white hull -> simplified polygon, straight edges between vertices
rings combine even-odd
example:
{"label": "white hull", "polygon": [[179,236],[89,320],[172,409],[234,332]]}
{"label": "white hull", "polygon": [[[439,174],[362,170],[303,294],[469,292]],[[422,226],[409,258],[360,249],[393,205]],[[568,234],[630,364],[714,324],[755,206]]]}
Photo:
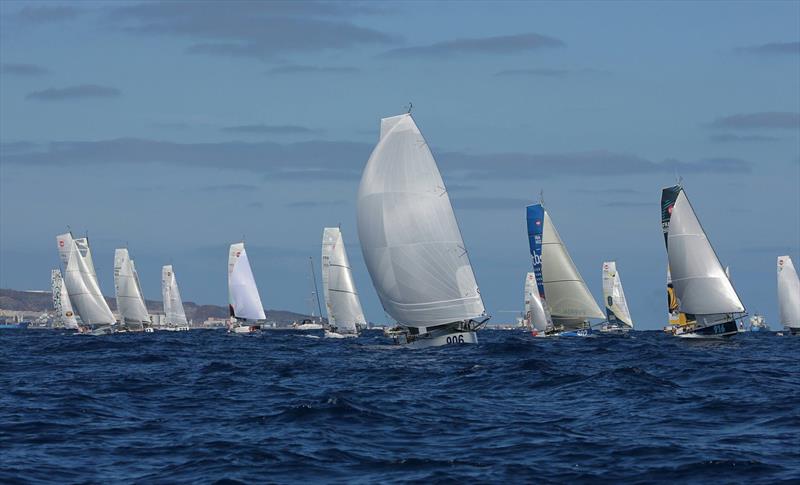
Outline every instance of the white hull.
{"label": "white hull", "polygon": [[353,333],[349,333],[341,334],[343,333],[332,332],[325,330],[324,333],[325,338],[343,339],[348,338],[354,338],[358,337],[358,335]]}
{"label": "white hull", "polygon": [[244,334],[255,333],[261,330],[259,326],[235,326],[229,329],[229,333],[240,334]]}
{"label": "white hull", "polygon": [[323,326],[320,324],[302,324],[291,328],[297,330],[322,330]]}
{"label": "white hull", "polygon": [[442,346],[466,344],[478,344],[477,332],[466,331],[468,332],[456,332],[433,336],[422,336],[418,337],[409,343],[404,344],[407,348],[418,349]]}

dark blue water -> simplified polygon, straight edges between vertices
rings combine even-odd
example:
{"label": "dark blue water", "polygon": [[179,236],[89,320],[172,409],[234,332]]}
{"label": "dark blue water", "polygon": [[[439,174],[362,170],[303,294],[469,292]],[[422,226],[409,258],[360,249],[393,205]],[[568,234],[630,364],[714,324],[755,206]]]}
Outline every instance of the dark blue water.
{"label": "dark blue water", "polygon": [[629,338],[533,339],[521,332],[481,331],[481,345],[411,351],[389,347],[378,332],[355,341],[315,339],[289,332],[270,332],[255,336],[229,336],[219,331],[117,335],[105,337],[74,336],[48,331],[0,331],[0,482],[105,482],[177,483],[234,480],[248,483],[317,481],[346,483],[503,481],[510,482],[729,482],[771,483],[800,480],[800,338],[748,333],[722,342],[687,341],[652,332],[637,332]]}

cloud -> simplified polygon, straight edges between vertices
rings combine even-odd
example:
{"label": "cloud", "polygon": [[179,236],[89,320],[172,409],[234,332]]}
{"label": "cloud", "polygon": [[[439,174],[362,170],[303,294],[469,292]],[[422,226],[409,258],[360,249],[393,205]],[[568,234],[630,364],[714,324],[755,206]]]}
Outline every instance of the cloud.
{"label": "cloud", "polygon": [[783,42],[781,43],[769,43],[751,46],[737,48],[736,51],[743,54],[766,55],[800,55],[800,42]]}
{"label": "cloud", "polygon": [[608,72],[592,69],[565,69],[543,68],[520,68],[518,69],[508,69],[499,71],[494,74],[495,77],[536,77],[558,79],[562,79],[578,75],[601,74],[605,74]]}
{"label": "cloud", "polygon": [[87,84],[85,85],[72,86],[64,88],[51,88],[43,90],[31,92],[25,97],[28,99],[47,101],[54,101],[72,99],[99,98],[112,98],[121,96],[121,92],[118,88],[96,85]]}
{"label": "cloud", "polygon": [[83,9],[71,6],[26,6],[17,14],[18,18],[24,21],[32,23],[42,23],[55,22],[72,19],[83,13]]}
{"label": "cloud", "polygon": [[556,38],[534,33],[478,38],[465,38],[431,44],[424,46],[407,47],[393,49],[384,53],[379,57],[392,58],[445,58],[450,56],[466,54],[490,54],[495,55],[512,54],[547,48],[554,48],[566,46],[564,42]]}
{"label": "cloud", "polygon": [[307,127],[295,125],[276,125],[254,124],[248,125],[241,125],[225,127],[221,129],[223,132],[247,134],[275,134],[282,135],[309,134],[318,133],[318,130],[314,130]]}
{"label": "cloud", "polygon": [[0,72],[5,75],[26,76],[40,76],[50,73],[47,69],[37,65],[24,63],[4,63],[0,68]]}
{"label": "cloud", "polygon": [[751,142],[772,142],[781,140],[778,137],[761,135],[741,135],[729,133],[724,133],[722,134],[715,134],[710,136],[709,138],[712,142],[719,143]]}
{"label": "cloud", "polygon": [[326,201],[303,201],[293,202],[285,204],[285,207],[294,208],[312,208],[332,206],[340,206],[345,205],[348,201],[341,199],[336,200]]}
{"label": "cloud", "polygon": [[[503,197],[464,197],[454,196],[450,195],[454,208],[458,210],[500,210],[518,208],[523,208],[532,203],[531,199]],[[448,186],[448,193],[450,191]]]}
{"label": "cloud", "polygon": [[744,113],[718,118],[710,123],[710,127],[718,129],[787,129],[797,130],[800,126],[800,113],[792,112],[757,112],[755,113]]}
{"label": "cloud", "polygon": [[357,25],[345,19],[350,16],[379,13],[379,10],[368,5],[339,2],[266,2],[240,1],[204,1],[200,2],[152,2],[114,8],[105,19],[110,26],[132,34],[169,36],[189,39],[196,42],[187,49],[187,53],[265,59],[274,59],[279,53],[294,52],[314,52],[332,49],[345,49],[363,46],[388,45],[397,41],[398,37]]}
{"label": "cloud", "polygon": [[284,75],[299,74],[351,74],[360,72],[358,68],[346,66],[324,66],[302,65],[286,65],[272,68],[267,71],[268,74]]}

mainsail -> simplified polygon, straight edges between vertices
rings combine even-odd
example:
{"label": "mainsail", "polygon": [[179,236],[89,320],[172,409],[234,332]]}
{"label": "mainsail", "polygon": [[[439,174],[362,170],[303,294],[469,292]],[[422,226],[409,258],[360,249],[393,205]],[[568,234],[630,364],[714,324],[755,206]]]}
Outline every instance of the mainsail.
{"label": "mainsail", "polygon": [[323,290],[329,325],[336,328],[340,333],[357,333],[359,327],[366,327],[366,322],[355,285],[340,229],[335,227],[324,228],[322,242],[322,278]]}
{"label": "mainsail", "polygon": [[610,324],[621,324],[633,328],[633,323],[627,303],[623,289],[620,276],[616,268],[616,263],[613,261],[603,262],[603,293],[607,319]]}
{"label": "mainsail", "polygon": [[593,318],[602,319],[604,316],[574,264],[548,213],[541,204],[527,206],[527,221],[530,251],[533,259],[534,270],[540,297],[544,306],[549,308],[554,323],[568,329],[582,327],[586,319]]}
{"label": "mainsail", "polygon": [[740,313],[745,311],[744,307],[716,255],[682,187],[675,186],[664,189],[662,193],[662,228],[664,232],[673,287],[682,312],[693,315],[710,315]]}
{"label": "mainsail", "polygon": [[57,320],[65,329],[78,329],[78,324],[69,297],[66,287],[64,283],[60,269],[54,269],[51,273],[52,292],[53,304]]}
{"label": "mainsail", "polygon": [[71,233],[66,233],[57,236],[57,242],[60,259],[64,265],[64,283],[70,300],[82,321],[86,325],[111,325],[115,324],[115,318],[102,294],[95,274],[87,239],[74,240]]}
{"label": "mainsail", "polygon": [[792,260],[789,255],[777,257],[777,274],[778,296],[780,323],[785,327],[792,329],[800,329],[800,282]]}
{"label": "mainsail", "polygon": [[187,320],[176,278],[173,270],[172,265],[166,265],[162,267],[162,294],[166,323],[173,325],[183,326],[187,325]]}
{"label": "mainsail", "polygon": [[485,317],[485,309],[467,252],[443,180],[427,143],[410,114],[382,119],[380,138],[365,167],[358,192],[358,232],[364,258],[375,288],[386,312],[402,326],[422,328],[471,320]]}
{"label": "mainsail", "polygon": [[231,316],[238,319],[255,320],[262,320],[266,319],[263,307],[249,261],[245,250],[244,243],[235,243],[230,246],[228,268],[229,307]]}
{"label": "mainsail", "polygon": [[120,322],[129,325],[143,325],[151,322],[143,296],[135,266],[134,261],[130,259],[127,248],[119,248],[115,250],[114,265],[114,272],[117,308],[120,315]]}

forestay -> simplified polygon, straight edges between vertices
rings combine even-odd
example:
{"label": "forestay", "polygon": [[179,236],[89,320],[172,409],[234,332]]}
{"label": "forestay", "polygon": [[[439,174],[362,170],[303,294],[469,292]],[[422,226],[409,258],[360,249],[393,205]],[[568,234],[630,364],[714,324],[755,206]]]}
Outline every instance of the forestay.
{"label": "forestay", "polygon": [[357,333],[357,326],[366,327],[366,322],[356,288],[340,229],[335,227],[324,228],[322,242],[322,280],[324,297],[328,316],[328,323],[333,326],[341,333]]}

